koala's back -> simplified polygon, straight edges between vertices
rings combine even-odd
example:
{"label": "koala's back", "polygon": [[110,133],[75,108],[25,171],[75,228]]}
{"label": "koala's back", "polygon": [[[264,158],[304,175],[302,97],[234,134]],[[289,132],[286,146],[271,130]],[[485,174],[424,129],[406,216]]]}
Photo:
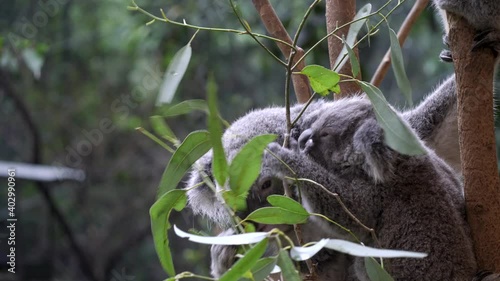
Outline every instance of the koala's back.
{"label": "koala's back", "polygon": [[427,156],[407,157],[395,165],[396,174],[393,181],[384,184],[382,195],[382,213],[377,232],[379,236],[383,247],[423,252],[428,253],[428,257],[421,260],[417,259],[389,259],[389,269],[395,280],[415,280],[411,276],[419,276],[418,280],[471,280],[476,270],[476,264],[468,226],[466,222],[464,199],[461,184],[447,165],[430,151]]}

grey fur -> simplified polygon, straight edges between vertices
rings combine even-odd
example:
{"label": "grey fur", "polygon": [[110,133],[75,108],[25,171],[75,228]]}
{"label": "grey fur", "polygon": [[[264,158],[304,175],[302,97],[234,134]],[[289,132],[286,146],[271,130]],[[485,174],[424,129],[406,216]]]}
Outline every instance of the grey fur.
{"label": "grey fur", "polygon": [[[449,152],[448,142],[442,142],[442,134],[445,138],[454,139],[456,135],[441,132],[456,132],[456,123],[452,123],[456,115],[456,104],[454,92],[454,78],[451,77],[419,106],[415,109],[404,113],[404,117],[428,145],[433,145],[438,153],[441,149]],[[241,147],[253,137],[267,133],[274,133],[280,136],[277,143],[281,144],[286,130],[285,123],[285,108],[273,107],[251,112],[233,123],[223,136],[223,144],[228,157],[231,160]],[[373,171],[372,176],[376,175],[382,181],[394,172],[394,165],[390,165],[392,161],[385,161],[384,153],[393,153],[386,150],[380,150],[382,158],[368,156],[364,158],[359,154],[351,154],[353,146],[346,142],[337,147],[337,159],[347,157],[345,162],[335,170],[343,174],[348,174],[353,171],[352,166],[363,163],[365,159],[372,159],[366,163],[366,171]],[[229,227],[229,218],[223,206],[210,188],[205,184],[188,191],[189,204],[195,213],[205,215],[215,222],[223,227]],[[267,204],[266,197],[270,194],[284,193],[280,177],[271,176],[273,168],[265,162],[263,166],[261,175],[252,188],[247,201],[249,212]],[[347,274],[353,276],[356,266],[349,267],[351,257],[339,254],[331,255],[323,253],[323,258],[316,257],[321,280],[345,280]],[[312,103],[295,128],[295,139],[301,133],[312,126],[324,112],[334,112],[348,101],[332,102],[319,101]],[[303,229],[303,236],[306,241],[316,241],[323,237],[341,238],[349,238],[345,233],[333,230],[329,227],[322,225],[318,226],[316,221],[310,221]],[[234,260],[233,251],[225,250],[215,245],[212,249],[212,255],[218,257],[218,261],[212,261],[212,272],[214,276],[218,276],[227,270]],[[202,175],[211,176],[211,151],[197,161],[187,185],[189,187],[202,182]],[[353,180],[348,186],[356,188],[352,190],[370,190],[370,185],[366,186],[366,175],[356,170],[360,177]],[[349,114],[359,114],[366,117],[368,113],[363,111],[357,112],[353,107],[354,113],[341,109],[345,117],[351,119]],[[297,115],[302,106],[294,106],[291,111],[293,116]],[[337,204],[330,202],[323,207],[330,211],[335,211],[331,205]],[[359,102],[366,103],[365,99],[359,98],[349,100],[355,104]],[[359,201],[355,204],[366,205],[374,202]],[[361,148],[364,143],[358,142],[355,147]],[[315,165],[321,162],[321,157],[317,157]],[[372,221],[376,219],[374,215],[367,217]],[[450,151],[458,155],[458,148]],[[272,188],[263,190],[265,185]],[[342,119],[334,123],[342,124]],[[322,172],[328,164],[324,164]],[[373,120],[366,122],[371,125]],[[309,205],[315,205],[308,200]],[[362,229],[352,229],[360,232]]]}
{"label": "grey fur", "polygon": [[[273,145],[270,146],[271,151],[282,159],[296,172],[297,177],[312,179],[321,184],[331,192],[339,194],[346,207],[364,224],[375,229],[382,247],[424,252],[430,255],[424,259],[390,259],[389,273],[397,280],[472,280],[476,267],[472,244],[465,219],[464,199],[461,184],[451,169],[430,149],[426,155],[412,157],[399,154],[386,146],[384,142],[383,131],[376,121],[371,104],[365,99],[355,97],[336,102],[332,109],[321,114],[311,127],[312,132],[304,150],[305,155]],[[351,230],[367,245],[377,246],[365,230],[351,219],[341,207],[322,189],[306,183],[301,190],[303,205],[311,212],[322,213]],[[293,175],[275,159],[266,155],[265,162],[271,174],[280,178]],[[347,235],[324,221],[316,220],[318,225],[323,231],[345,239]],[[352,270],[358,280],[369,280],[365,272],[362,259],[356,259]]]}

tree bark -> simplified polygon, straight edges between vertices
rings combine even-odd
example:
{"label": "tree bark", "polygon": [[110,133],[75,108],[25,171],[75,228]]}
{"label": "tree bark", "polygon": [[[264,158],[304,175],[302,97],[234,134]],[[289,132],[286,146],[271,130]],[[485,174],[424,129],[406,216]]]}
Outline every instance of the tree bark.
{"label": "tree bark", "polygon": [[457,83],[459,140],[466,201],[467,217],[470,226],[479,270],[483,269],[500,272],[500,181],[498,172],[494,131],[493,98],[493,81],[496,59],[492,50],[485,48],[471,51],[475,34],[475,30],[461,17],[448,14],[448,21],[450,25],[449,38],[455,68]]}
{"label": "tree bark", "polygon": [[[271,36],[292,44],[293,42],[274,9],[268,0],[252,0],[253,3],[266,29]],[[292,75],[292,83],[298,103],[306,103],[312,95],[307,77],[303,75]],[[280,50],[286,59],[288,59],[290,55],[291,49],[289,46],[279,43],[277,44]],[[296,63],[305,53],[303,49],[297,46],[297,51],[292,61],[292,65]],[[305,66],[305,60],[302,60],[293,71],[300,72]]]}
{"label": "tree bark", "polygon": [[[327,33],[334,31],[337,27],[349,22],[352,21],[356,13],[356,2],[353,0],[326,0],[326,21]],[[343,43],[334,36],[330,36],[328,39],[328,44],[330,67],[333,68],[336,60],[343,48]],[[335,96],[335,99],[349,96],[362,91],[356,82],[342,82],[340,85],[341,93]],[[350,61],[347,61],[343,67],[339,71],[339,73],[351,76],[352,72]],[[335,32],[337,36],[346,38],[349,30],[349,25]],[[358,58],[359,61],[358,48],[354,46],[353,50]],[[356,78],[361,79],[361,73]]]}

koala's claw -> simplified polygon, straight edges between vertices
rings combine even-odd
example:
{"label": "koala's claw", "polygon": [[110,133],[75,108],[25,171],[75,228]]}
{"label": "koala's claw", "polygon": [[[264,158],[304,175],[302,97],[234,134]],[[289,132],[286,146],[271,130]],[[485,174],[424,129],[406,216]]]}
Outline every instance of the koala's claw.
{"label": "koala's claw", "polygon": [[442,61],[445,62],[453,62],[453,59],[451,51],[446,49],[443,49],[440,54],[439,56]]}
{"label": "koala's claw", "polygon": [[500,32],[499,30],[491,29],[487,29],[477,34],[474,39],[474,44],[471,51],[475,51],[481,48],[490,48],[494,51],[495,51],[496,56],[500,51]]}

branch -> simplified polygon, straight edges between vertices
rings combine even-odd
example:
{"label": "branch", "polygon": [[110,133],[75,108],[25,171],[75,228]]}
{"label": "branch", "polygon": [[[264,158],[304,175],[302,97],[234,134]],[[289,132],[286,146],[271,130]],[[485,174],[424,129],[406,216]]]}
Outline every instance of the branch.
{"label": "branch", "polygon": [[[326,21],[327,33],[334,31],[340,26],[350,22],[353,20],[356,13],[356,4],[354,0],[326,0]],[[328,37],[328,45],[330,64],[331,68],[333,68],[337,57],[340,55],[343,48],[343,42],[337,38],[346,38],[349,30],[349,26],[345,26],[344,28],[339,28],[334,34],[338,37],[332,36]],[[339,95],[335,95],[335,99],[348,96],[358,92],[361,90],[358,84],[354,82],[340,83],[341,91]],[[347,61],[343,67],[339,71],[340,74],[351,75],[352,71],[350,61]],[[357,46],[353,46],[353,50],[358,58],[359,61],[358,49]],[[361,74],[356,78],[361,79]]]}
{"label": "branch", "polygon": [[494,127],[493,100],[493,82],[496,58],[492,50],[488,48],[480,48],[471,52],[476,32],[463,18],[447,13],[450,27],[449,40],[455,67],[457,85],[459,141],[464,182],[467,219],[470,225],[478,267],[483,269],[500,272],[500,256],[498,252],[500,248],[500,180],[498,173]]}
{"label": "branch", "polygon": [[[397,34],[400,46],[402,46],[410,33],[411,29],[422,12],[426,7],[429,1],[430,0],[417,0],[409,13],[406,18]],[[385,76],[390,65],[391,60],[390,57],[390,48],[386,53],[384,57],[378,67],[370,83],[375,86],[379,87]]]}
{"label": "branch", "polygon": [[[294,43],[282,23],[268,0],[252,0],[253,3],[266,29],[272,37],[279,39],[293,46]],[[305,103],[312,96],[307,77],[303,75],[292,75],[292,81],[296,96],[299,103]],[[291,48],[283,43],[277,42],[279,49],[286,58],[290,57]],[[305,53],[303,49],[295,46],[297,50],[296,53],[293,57],[291,65],[295,65],[299,58],[301,58]],[[302,60],[295,68],[294,71],[300,72],[305,66],[305,61]]]}

